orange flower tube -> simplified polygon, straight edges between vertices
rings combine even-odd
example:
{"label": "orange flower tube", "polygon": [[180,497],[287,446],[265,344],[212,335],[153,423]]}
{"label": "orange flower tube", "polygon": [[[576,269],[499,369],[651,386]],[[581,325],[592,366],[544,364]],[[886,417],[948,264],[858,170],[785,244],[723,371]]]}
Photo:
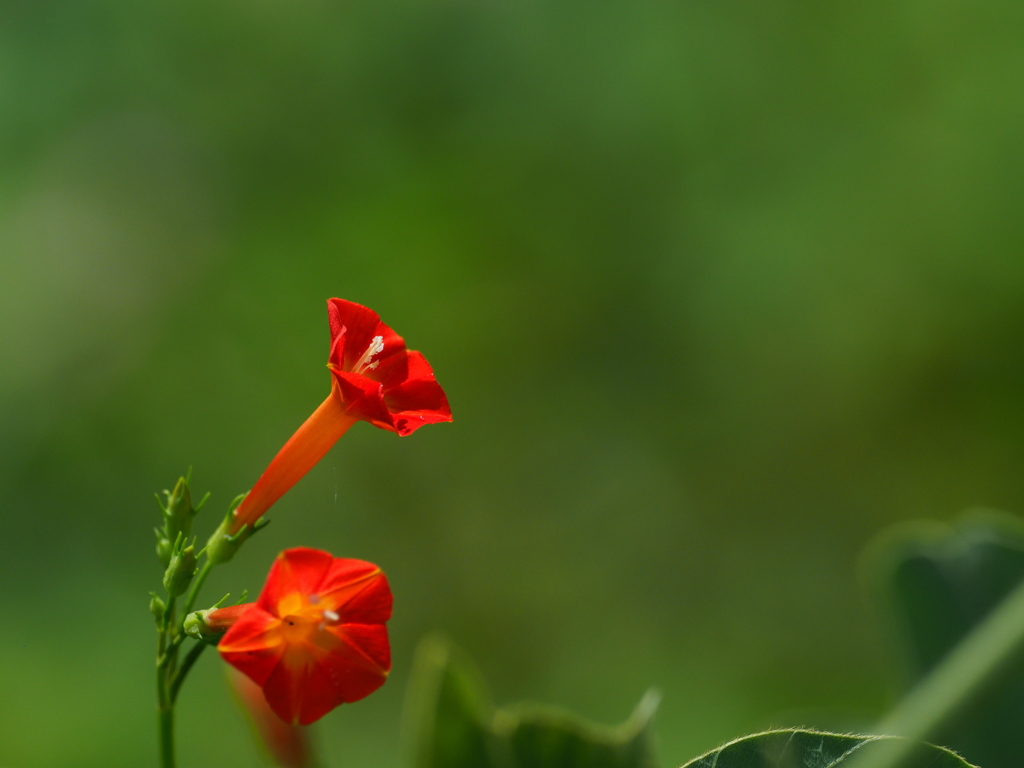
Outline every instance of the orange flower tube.
{"label": "orange flower tube", "polygon": [[331,394],[298,429],[284,445],[233,514],[228,533],[235,534],[243,527],[254,523],[325,455],[335,443],[358,419],[346,412],[342,400],[337,393],[337,385],[333,383]]}

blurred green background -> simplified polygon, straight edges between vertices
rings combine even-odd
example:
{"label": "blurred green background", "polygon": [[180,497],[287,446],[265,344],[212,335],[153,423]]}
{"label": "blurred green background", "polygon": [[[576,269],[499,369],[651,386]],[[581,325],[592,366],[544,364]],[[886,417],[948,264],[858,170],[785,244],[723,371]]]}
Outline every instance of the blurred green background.
{"label": "blurred green background", "polygon": [[[598,721],[619,722],[651,684],[664,693],[657,726],[664,766],[676,765],[724,740],[774,724],[865,729],[888,705],[896,687],[885,637],[857,587],[857,553],[887,523],[924,516],[947,519],[972,504],[1019,510],[1024,496],[1024,216],[1024,5],[1006,0],[824,4],[801,0],[580,2],[184,0],[175,2],[7,0],[0,5],[0,360],[0,764],[14,767],[154,765],[153,641],[146,593],[160,582],[151,529],[160,517],[152,496],[192,464],[195,489],[214,493],[198,529],[205,534],[328,391],[326,298],[336,295],[370,305],[433,364],[456,419],[403,438],[358,424],[272,512],[273,525],[212,579],[206,597],[260,587],[272,556],[286,546],[309,545],[381,563],[396,593],[393,678],[379,693],[322,720],[319,737],[334,766],[401,766],[400,706],[417,638],[443,629],[478,661],[499,702],[530,698],[568,707]],[[221,661],[207,653],[181,697],[181,766],[252,766],[260,760],[225,688]]]}

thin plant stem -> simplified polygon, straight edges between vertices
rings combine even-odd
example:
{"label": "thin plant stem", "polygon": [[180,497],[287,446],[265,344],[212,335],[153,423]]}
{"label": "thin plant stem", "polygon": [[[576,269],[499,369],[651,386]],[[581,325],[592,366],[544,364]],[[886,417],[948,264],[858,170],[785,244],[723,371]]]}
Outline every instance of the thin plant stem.
{"label": "thin plant stem", "polygon": [[202,641],[198,641],[186,656],[177,672],[171,681],[169,694],[172,707],[177,698],[179,690],[187,674],[206,648],[209,643]]}
{"label": "thin plant stem", "polygon": [[932,736],[967,704],[971,702],[1024,647],[1024,581],[1022,581],[990,614],[961,641],[929,675],[914,687],[878,725],[875,730],[880,734],[906,737],[879,744],[851,761],[850,768],[897,768],[913,755],[918,744]]}
{"label": "thin plant stem", "polygon": [[175,768],[176,763],[175,758],[174,733],[174,715],[173,704],[161,707],[159,711],[160,741],[160,746],[161,768]]}
{"label": "thin plant stem", "polygon": [[169,681],[175,665],[178,642],[172,627],[176,627],[175,614],[175,599],[170,597],[158,630],[158,645],[156,661],[158,728],[160,747],[160,768],[175,768],[174,740],[174,721],[173,702],[170,696]]}
{"label": "thin plant stem", "polygon": [[214,563],[207,557],[193,581],[187,594],[182,615],[184,619],[192,610],[199,592],[202,586],[213,567]]}
{"label": "thin plant stem", "polygon": [[[158,728],[159,732],[161,768],[175,768],[174,733],[174,705],[169,685],[169,678],[174,666],[171,662],[174,652],[169,655],[161,653],[157,666]],[[163,633],[161,639],[161,646],[164,641]]]}
{"label": "thin plant stem", "polygon": [[[176,617],[173,597],[168,603],[159,632],[157,659],[157,687],[158,721],[160,748],[160,768],[175,768],[174,721],[174,708],[177,695],[184,678],[203,650],[204,643],[199,643],[186,657],[181,667],[177,667],[178,650],[185,637]],[[194,578],[186,597],[181,616],[186,617],[192,610],[202,585],[214,565],[207,557],[205,562]]]}
{"label": "thin plant stem", "polygon": [[158,660],[165,654],[170,625],[172,627],[175,610],[175,606],[176,598],[170,598],[164,610],[163,616],[158,628],[159,637],[158,646],[158,652],[157,656]]}
{"label": "thin plant stem", "polygon": [[177,650],[186,638],[185,634],[178,634],[167,646],[162,655],[158,655],[158,663],[167,666],[175,655]]}

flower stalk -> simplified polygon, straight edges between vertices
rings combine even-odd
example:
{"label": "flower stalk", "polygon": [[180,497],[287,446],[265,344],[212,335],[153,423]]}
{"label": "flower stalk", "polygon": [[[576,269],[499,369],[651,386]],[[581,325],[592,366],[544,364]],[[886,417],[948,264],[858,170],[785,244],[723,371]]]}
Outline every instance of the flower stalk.
{"label": "flower stalk", "polygon": [[[171,492],[165,492],[167,503],[160,505],[165,517],[164,530],[157,529],[157,555],[165,567],[162,581],[166,595],[166,600],[153,592],[150,603],[150,609],[155,619],[158,636],[156,662],[157,711],[160,764],[161,768],[176,768],[174,744],[175,716],[174,706],[178,688],[195,660],[190,652],[185,664],[178,666],[178,651],[186,637],[178,617],[186,615],[211,568],[209,557],[198,571],[196,566],[200,553],[196,554],[194,543],[186,545],[185,540],[198,509],[192,506],[188,477],[181,477]],[[178,613],[178,599],[185,594],[185,612]]]}
{"label": "flower stalk", "polygon": [[172,628],[175,610],[174,598],[171,598],[158,623],[158,644],[156,665],[157,683],[157,705],[161,768],[175,768],[174,737],[174,703],[171,694],[171,677],[174,669],[178,645],[175,641]]}

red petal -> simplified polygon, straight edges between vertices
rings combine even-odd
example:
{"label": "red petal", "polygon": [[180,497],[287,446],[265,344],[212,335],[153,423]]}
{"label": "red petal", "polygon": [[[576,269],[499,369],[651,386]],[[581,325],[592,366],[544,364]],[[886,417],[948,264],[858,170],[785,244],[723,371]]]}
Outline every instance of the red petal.
{"label": "red petal", "polygon": [[408,364],[408,368],[407,379],[425,379],[434,380],[434,375],[433,370],[422,353],[412,350],[407,352]]}
{"label": "red petal", "polygon": [[328,367],[340,369],[343,367],[343,362],[345,343],[345,339],[344,328],[342,332],[332,338],[328,359]]}
{"label": "red petal", "polygon": [[392,348],[389,354],[389,348],[385,345],[384,350],[374,359],[379,363],[375,368],[364,371],[365,375],[381,383],[385,390],[402,382],[408,377],[409,370],[408,353],[403,343],[402,349]]}
{"label": "red petal", "polygon": [[406,436],[425,424],[452,421],[452,415],[445,393],[435,379],[432,370],[422,354],[412,350],[408,355],[409,367],[409,378],[396,386],[385,389],[384,398],[396,428],[400,435]]}
{"label": "red petal", "polygon": [[[380,321],[376,312],[362,305],[332,297],[327,303],[332,344],[332,363],[344,368],[344,358],[348,357],[350,364],[359,358],[370,342]],[[338,344],[339,337],[343,337],[341,344]],[[336,351],[339,359],[333,359]],[[341,348],[335,350],[336,346]]]}
{"label": "red petal", "polygon": [[384,578],[380,568],[374,564],[361,560],[345,558],[336,558],[320,585],[318,594],[324,607],[336,611],[344,610],[348,603],[378,580]]}
{"label": "red petal", "polygon": [[452,415],[445,393],[433,377],[428,364],[419,352],[409,352],[410,371],[418,374],[417,378],[410,378],[386,388],[366,376],[332,369],[347,413],[353,417],[365,420],[378,427],[397,432],[404,437],[425,424],[452,421]]}
{"label": "red petal", "polygon": [[228,630],[218,644],[218,649],[224,659],[251,678],[258,684],[263,685],[277,666],[285,650],[283,639],[278,628],[280,622],[257,605],[252,605]]}
{"label": "red petal", "polygon": [[399,435],[406,436],[422,426],[429,424],[452,421],[451,411],[443,391],[437,382],[410,382],[402,387],[391,401],[392,407],[391,418]]}
{"label": "red petal", "polygon": [[319,657],[327,656],[327,651],[317,651],[312,645],[304,644],[300,646],[290,647],[264,685],[264,694],[273,711],[285,722],[307,724],[319,718],[343,702],[329,676],[321,673]]}
{"label": "red petal", "polygon": [[393,599],[386,577],[379,570],[376,575],[344,594],[333,593],[344,597],[344,602],[339,602],[335,610],[340,616],[341,625],[354,624],[383,624],[391,618]]}
{"label": "red petal", "polygon": [[283,598],[297,592],[303,595],[317,594],[322,581],[335,559],[330,553],[316,549],[299,547],[283,551],[277,558],[272,566],[263,589],[256,603],[264,611],[278,618],[278,605]]}
{"label": "red petal", "polygon": [[379,382],[362,375],[331,369],[337,384],[339,393],[345,405],[346,412],[351,416],[368,421],[375,426],[393,431],[395,430],[390,413],[384,402],[382,386]]}
{"label": "red petal", "polygon": [[307,731],[303,728],[285,723],[270,709],[262,689],[245,675],[233,670],[230,679],[240,702],[250,717],[255,731],[282,768],[310,768],[318,763],[314,757]]}
{"label": "red petal", "polygon": [[[332,337],[332,357],[329,361],[343,370],[350,371],[366,351],[372,342],[374,336],[382,336],[383,351],[373,359],[379,362],[378,368],[384,367],[384,360],[405,351],[405,341],[388,326],[381,322],[376,312],[362,305],[336,298],[328,300],[329,323]],[[338,339],[343,333],[343,342],[338,344]]]}
{"label": "red petal", "polygon": [[[305,725],[311,723],[342,703],[355,701],[364,697],[382,685],[387,675],[387,670],[381,667],[377,658],[388,653],[385,627],[379,625],[365,633],[356,632],[354,638],[339,635],[338,631],[318,635],[316,643],[307,643],[289,649],[268,679],[264,687],[266,698],[274,712],[285,721]],[[369,652],[362,650],[363,645],[369,646]]]}
{"label": "red petal", "polygon": [[[356,664],[380,676],[386,676],[391,668],[391,655],[386,625],[375,623],[365,624],[349,623],[328,627],[328,631],[342,639],[346,647],[353,653],[350,657]],[[354,701],[367,695],[379,685],[358,695],[354,698],[347,698],[346,701]]]}
{"label": "red petal", "polygon": [[391,616],[391,606],[393,599],[386,579],[380,569],[374,566],[374,571],[365,574],[363,578],[356,582],[352,581],[333,588],[329,587],[330,579],[326,580],[319,593],[322,600],[341,616],[341,624],[384,624]]}

